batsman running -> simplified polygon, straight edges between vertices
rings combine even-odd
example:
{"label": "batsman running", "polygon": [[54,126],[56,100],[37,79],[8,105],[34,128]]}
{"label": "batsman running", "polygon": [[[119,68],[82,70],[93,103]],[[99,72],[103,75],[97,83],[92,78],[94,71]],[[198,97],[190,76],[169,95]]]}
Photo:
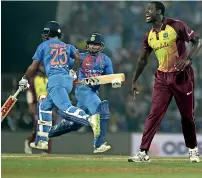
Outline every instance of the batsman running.
{"label": "batsman running", "polygon": [[[174,19],[168,18],[164,16],[165,10],[163,3],[154,1],[148,4],[146,12],[146,22],[152,24],[152,28],[145,34],[143,42],[143,48],[138,63],[137,68],[132,81],[132,89],[135,97],[138,92],[137,89],[137,80],[143,71],[146,65],[151,52],[154,51],[159,63],[158,71],[155,74],[155,82],[153,87],[152,102],[150,113],[146,121],[139,152],[134,156],[128,159],[129,162],[150,162],[150,159],[147,153],[148,153],[152,140],[164,116],[172,98],[174,97],[180,112],[181,116],[182,130],[186,146],[189,148],[189,154],[190,162],[200,162],[199,156],[199,152],[197,147],[196,130],[194,115],[194,73],[191,65],[194,58],[202,45],[201,40],[192,29],[190,29],[184,22]],[[192,42],[192,47],[191,52],[187,54],[185,42]]]}
{"label": "batsman running", "polygon": [[[99,136],[94,139],[94,153],[101,153],[111,149],[111,146],[106,143],[105,140],[107,129],[107,125],[110,117],[109,104],[107,100],[101,101],[98,94],[99,85],[91,86],[86,86],[81,84],[76,86],[75,93],[76,98],[78,102],[77,106],[81,108],[85,111],[90,113],[91,116],[95,116],[100,117],[100,125],[101,131]],[[102,35],[98,33],[93,33],[87,41],[86,40],[87,46],[87,53],[81,53],[82,62],[79,69],[79,73],[78,80],[80,81],[84,78],[103,75],[113,74],[113,69],[111,59],[102,52],[104,48],[104,40]],[[64,120],[63,122],[51,128],[49,133],[49,137],[55,137],[72,131],[76,131],[80,129],[82,125],[76,123],[70,122]],[[115,88],[121,87],[121,82],[117,82],[116,78],[112,83],[112,87]]]}
{"label": "batsman running", "polygon": [[[68,95],[71,91],[73,86],[73,82],[77,77],[75,72],[78,68],[80,64],[81,60],[80,54],[76,48],[70,44],[66,44],[60,40],[62,33],[60,25],[54,21],[50,21],[44,28],[42,33],[42,37],[43,41],[38,47],[33,57],[33,62],[28,68],[24,76],[19,82],[19,87],[21,91],[25,91],[29,86],[28,79],[34,75],[40,63],[43,63],[48,81],[47,87],[48,95],[44,98],[38,99],[42,102],[39,102],[38,111],[39,116],[37,128],[37,134],[34,142],[30,143],[31,148],[48,149],[48,134],[49,130],[52,126],[52,110],[55,106],[59,109],[59,113],[63,115],[63,118],[74,122],[78,124],[87,126],[91,126],[94,133],[94,137],[99,136],[100,132],[100,118],[96,116],[91,117],[78,107],[72,106],[71,102]],[[75,58],[73,69],[69,70],[69,64],[72,58]]]}
{"label": "batsman running", "polygon": [[[29,81],[30,86],[26,93],[27,102],[30,114],[32,115],[33,121],[33,128],[32,133],[25,141],[25,145],[24,150],[26,154],[32,154],[32,148],[30,147],[30,143],[34,141],[35,141],[36,133],[36,128],[38,124],[37,104],[38,103],[37,99],[39,99],[39,97],[43,95],[47,95],[46,85],[47,85],[48,80],[46,76],[44,68],[42,64],[42,62],[39,66],[37,71],[34,77],[29,80]],[[49,140],[48,146],[48,150],[42,150],[44,154],[45,153],[50,153],[51,151],[51,140]]]}

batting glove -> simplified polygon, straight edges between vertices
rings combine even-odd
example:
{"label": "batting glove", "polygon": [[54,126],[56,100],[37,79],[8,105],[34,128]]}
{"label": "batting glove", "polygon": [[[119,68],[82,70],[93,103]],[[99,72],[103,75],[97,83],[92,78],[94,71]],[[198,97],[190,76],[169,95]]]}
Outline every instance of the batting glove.
{"label": "batting glove", "polygon": [[69,72],[70,78],[71,76],[74,82],[77,78],[77,75],[75,71],[72,69],[70,69]]}
{"label": "batting glove", "polygon": [[27,79],[23,78],[19,81],[19,87],[21,91],[26,91],[29,87],[30,86]]}
{"label": "batting glove", "polygon": [[112,88],[120,88],[122,83],[121,84],[121,80],[119,79],[114,79],[112,82]]}

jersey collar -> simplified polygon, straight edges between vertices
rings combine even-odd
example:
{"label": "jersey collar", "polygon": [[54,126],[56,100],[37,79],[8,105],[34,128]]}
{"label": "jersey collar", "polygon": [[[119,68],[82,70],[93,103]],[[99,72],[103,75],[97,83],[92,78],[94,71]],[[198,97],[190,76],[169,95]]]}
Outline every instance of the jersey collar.
{"label": "jersey collar", "polygon": [[[163,16],[162,23],[160,30],[165,30],[167,23],[167,19],[168,18],[164,17]],[[155,28],[152,26],[152,30],[153,32],[157,32]]]}

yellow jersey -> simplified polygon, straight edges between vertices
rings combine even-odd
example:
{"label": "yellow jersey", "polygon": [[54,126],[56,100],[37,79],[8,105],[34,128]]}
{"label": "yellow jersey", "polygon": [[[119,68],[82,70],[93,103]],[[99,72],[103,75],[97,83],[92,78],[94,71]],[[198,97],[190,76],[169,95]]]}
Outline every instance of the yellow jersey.
{"label": "yellow jersey", "polygon": [[192,30],[185,24],[181,21],[169,18],[164,18],[163,20],[163,24],[160,31],[158,32],[153,28],[147,33],[146,33],[144,37],[143,44],[144,49],[149,50],[153,50],[159,62],[159,65],[158,70],[162,71],[163,72],[176,72],[174,65],[178,59],[185,59],[187,56],[185,42],[188,42],[196,35],[194,31]]}

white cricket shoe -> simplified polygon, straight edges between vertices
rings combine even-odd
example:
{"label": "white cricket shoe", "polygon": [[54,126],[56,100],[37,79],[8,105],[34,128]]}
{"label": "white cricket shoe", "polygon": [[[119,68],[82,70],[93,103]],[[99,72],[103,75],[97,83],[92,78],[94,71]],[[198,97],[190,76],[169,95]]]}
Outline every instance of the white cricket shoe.
{"label": "white cricket shoe", "polygon": [[135,156],[131,157],[128,158],[128,162],[151,162],[149,157],[146,153],[145,151],[139,151]]}
{"label": "white cricket shoe", "polygon": [[194,162],[198,162],[196,163],[200,162],[199,153],[198,149],[196,146],[194,149],[190,149],[189,147],[189,155],[190,161],[191,163]]}
{"label": "white cricket shoe", "polygon": [[47,150],[48,148],[48,142],[46,141],[41,140],[37,142],[39,143],[36,145],[35,142],[30,143],[30,147],[38,149]]}
{"label": "white cricket shoe", "polygon": [[94,137],[98,137],[100,134],[100,115],[98,114],[94,114],[96,115],[91,116],[90,120],[90,124],[94,134]]}
{"label": "white cricket shoe", "polygon": [[32,149],[29,145],[29,141],[27,140],[25,140],[24,145],[24,150],[25,154],[32,154]]}
{"label": "white cricket shoe", "polygon": [[106,142],[104,143],[100,146],[101,147],[95,148],[94,149],[93,153],[101,153],[105,152],[110,149],[111,149],[111,146],[106,144],[108,143]]}

